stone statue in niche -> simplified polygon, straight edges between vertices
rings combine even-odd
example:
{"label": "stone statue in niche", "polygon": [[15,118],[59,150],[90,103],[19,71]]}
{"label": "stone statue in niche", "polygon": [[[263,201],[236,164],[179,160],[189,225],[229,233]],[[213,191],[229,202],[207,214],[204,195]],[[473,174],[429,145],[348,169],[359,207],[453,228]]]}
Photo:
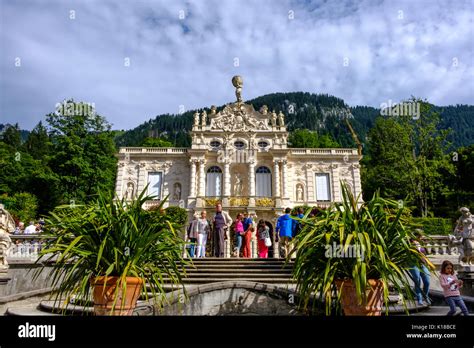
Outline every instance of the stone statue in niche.
{"label": "stone statue in niche", "polygon": [[127,188],[124,197],[127,200],[132,200],[134,196],[134,184],[131,182],[130,181],[127,185]]}
{"label": "stone statue in niche", "polygon": [[234,196],[240,196],[242,195],[243,187],[243,182],[242,175],[239,173],[237,173],[236,175],[235,173],[234,191]]}
{"label": "stone statue in niche", "polygon": [[176,183],[174,184],[173,199],[177,201],[181,200],[181,185],[180,183]]}
{"label": "stone statue in niche", "polygon": [[304,200],[304,192],[303,188],[301,184],[298,184],[296,188],[296,200],[300,202]]}

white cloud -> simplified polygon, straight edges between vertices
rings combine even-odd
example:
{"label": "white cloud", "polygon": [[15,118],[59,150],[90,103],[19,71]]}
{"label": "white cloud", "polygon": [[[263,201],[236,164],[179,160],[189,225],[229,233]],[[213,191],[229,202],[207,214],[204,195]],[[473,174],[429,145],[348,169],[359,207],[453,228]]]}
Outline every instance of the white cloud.
{"label": "white cloud", "polygon": [[[342,98],[351,105],[360,104],[376,106],[389,99],[400,100],[413,95],[426,98],[436,104],[473,103],[474,90],[472,1],[367,1],[359,3],[350,1],[193,1],[80,1],[62,2],[54,0],[38,3],[31,0],[12,2],[0,0],[2,58],[0,63],[1,81],[0,122],[19,122],[22,127],[31,128],[54,108],[55,103],[69,97],[95,103],[98,111],[118,128],[130,128],[161,113],[176,113],[181,104],[188,109],[226,103],[234,100],[234,92],[229,80],[237,73],[244,77],[244,98],[248,99],[268,93],[286,91],[301,91],[332,94]],[[15,57],[22,57],[22,67],[14,67]],[[130,68],[123,65],[127,56],[131,63]],[[69,19],[71,9],[75,12],[76,19]],[[239,67],[234,66],[234,58],[239,58]],[[180,11],[184,11],[185,19],[179,19]],[[346,56],[350,66],[342,65]],[[453,67],[453,58],[459,63]]]}

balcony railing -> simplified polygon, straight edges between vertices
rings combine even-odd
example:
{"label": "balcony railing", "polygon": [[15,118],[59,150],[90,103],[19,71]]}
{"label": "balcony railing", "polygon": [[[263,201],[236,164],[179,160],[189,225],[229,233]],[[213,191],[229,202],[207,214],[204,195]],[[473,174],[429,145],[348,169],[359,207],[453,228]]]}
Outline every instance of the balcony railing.
{"label": "balcony railing", "polygon": [[339,148],[325,149],[306,149],[292,148],[291,150],[291,154],[296,155],[357,155],[357,149],[343,149]]}
{"label": "balcony railing", "polygon": [[121,147],[119,151],[119,153],[132,153],[136,154],[145,153],[157,153],[176,154],[182,154],[186,153],[188,149],[186,148],[169,148],[147,147]]}

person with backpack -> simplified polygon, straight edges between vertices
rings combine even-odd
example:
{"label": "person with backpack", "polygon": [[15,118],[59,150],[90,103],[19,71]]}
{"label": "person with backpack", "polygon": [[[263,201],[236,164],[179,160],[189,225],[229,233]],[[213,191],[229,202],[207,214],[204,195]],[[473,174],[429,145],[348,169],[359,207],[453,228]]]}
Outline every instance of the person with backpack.
{"label": "person with backpack", "polygon": [[[294,225],[293,236],[292,236],[293,238],[297,236],[302,229],[302,223],[299,221],[294,220]],[[302,207],[300,207],[297,209],[297,213],[296,217],[300,219],[302,219],[304,216],[304,211]]]}

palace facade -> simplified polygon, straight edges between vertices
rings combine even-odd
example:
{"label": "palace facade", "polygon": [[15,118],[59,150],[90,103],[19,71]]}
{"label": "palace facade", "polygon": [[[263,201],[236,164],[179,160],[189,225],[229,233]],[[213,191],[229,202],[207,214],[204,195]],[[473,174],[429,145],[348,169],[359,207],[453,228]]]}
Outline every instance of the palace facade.
{"label": "palace facade", "polygon": [[347,148],[288,148],[288,133],[283,112],[278,114],[264,106],[257,112],[252,105],[243,102],[241,96],[242,81],[237,75],[233,80],[236,91],[237,101],[226,105],[219,113],[213,105],[209,114],[205,111],[194,114],[194,124],[191,132],[192,144],[191,148],[164,148],[120,147],[116,188],[117,196],[131,199],[148,184],[148,192],[156,197],[155,201],[147,202],[147,208],[168,196],[165,206],[176,205],[187,209],[190,216],[205,209],[211,217],[217,202],[222,202],[223,208],[234,218],[238,212],[246,211],[266,220],[271,226],[275,225],[276,218],[288,207],[304,205],[325,207],[341,199],[341,182],[346,182],[356,196],[361,192],[359,157],[357,149]]}

